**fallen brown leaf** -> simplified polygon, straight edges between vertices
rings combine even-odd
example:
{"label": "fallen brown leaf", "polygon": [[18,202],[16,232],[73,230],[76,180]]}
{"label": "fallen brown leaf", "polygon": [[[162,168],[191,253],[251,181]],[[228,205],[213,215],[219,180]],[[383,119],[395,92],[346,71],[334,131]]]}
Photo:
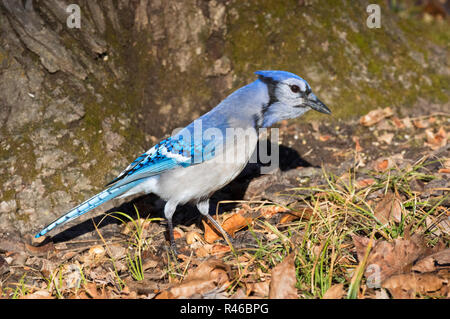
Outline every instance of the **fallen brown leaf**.
{"label": "fallen brown leaf", "polygon": [[436,271],[445,268],[450,268],[450,248],[446,249],[438,252],[423,258],[415,263],[415,264],[412,268],[413,271],[419,272],[423,273]]}
{"label": "fallen brown leaf", "polygon": [[320,141],[325,142],[331,139],[331,136],[329,135],[320,135],[319,138]]}
{"label": "fallen brown leaf", "polygon": [[[422,236],[414,235],[409,239],[398,238],[391,242],[380,240],[376,241],[371,250],[367,259],[365,276],[370,277],[375,275],[378,276],[377,281],[382,282],[387,278],[395,274],[403,273],[417,260],[425,255],[429,251],[424,242]],[[362,260],[366,251],[366,248],[369,242],[369,238],[354,235],[352,237],[357,252],[358,260]]]}
{"label": "fallen brown leaf", "polygon": [[25,247],[28,251],[29,252],[34,255],[40,255],[45,254],[48,252],[54,251],[55,249],[53,242],[50,242],[46,244],[41,246],[35,246],[25,243]]}
{"label": "fallen brown leaf", "polygon": [[450,158],[449,158],[445,160],[443,165],[444,167],[445,168],[450,169]]}
{"label": "fallen brown leaf", "polygon": [[194,231],[190,231],[186,233],[186,241],[188,245],[190,245],[196,242],[202,242],[201,234],[198,232]]}
{"label": "fallen brown leaf", "polygon": [[91,247],[88,252],[89,256],[93,259],[98,258],[102,258],[105,254],[106,252],[102,245],[97,245]]}
{"label": "fallen brown leaf", "polygon": [[394,136],[394,134],[392,133],[385,133],[383,134],[377,138],[378,140],[378,141],[386,143],[386,144],[390,145]]}
{"label": "fallen brown leaf", "polygon": [[166,286],[168,285],[158,283],[158,282],[146,278],[142,280],[137,281],[131,278],[131,277],[127,277],[124,282],[126,286],[127,290],[125,293],[122,289],[122,294],[129,294],[135,291],[136,295],[145,295],[154,294],[154,293],[159,291],[161,287],[160,286]]}
{"label": "fallen brown leaf", "polygon": [[320,124],[318,121],[311,121],[310,123],[312,127],[315,132],[319,132]]}
{"label": "fallen brown leaf", "polygon": [[343,299],[341,298],[345,295],[344,286],[341,282],[340,284],[335,284],[330,287],[326,292],[323,297],[323,299]]}
{"label": "fallen brown leaf", "polygon": [[263,217],[267,219],[268,219],[279,213],[285,212],[289,211],[289,210],[281,206],[274,205],[272,206],[265,206],[261,208],[259,212],[261,215]]}
{"label": "fallen brown leaf", "polygon": [[109,294],[105,287],[100,288],[100,292],[99,292],[95,283],[87,283],[84,285],[84,289],[85,291],[91,298],[96,299],[107,299],[109,298]]}
{"label": "fallen brown leaf", "polygon": [[50,278],[53,272],[58,266],[58,264],[47,259],[42,259],[42,265],[40,271],[43,275]]}
{"label": "fallen brown leaf", "polygon": [[260,282],[246,283],[246,295],[248,296],[252,294],[259,297],[264,298],[268,297],[269,293],[269,282],[267,281],[264,281]]}
{"label": "fallen brown leaf", "polygon": [[210,256],[210,252],[205,246],[207,245],[200,247],[195,250],[195,253],[197,257],[202,258]]}
{"label": "fallen brown leaf", "polygon": [[375,182],[375,180],[371,178],[366,178],[368,179],[361,179],[356,181],[356,187],[359,188],[364,188],[373,185]]}
{"label": "fallen brown leaf", "polygon": [[359,139],[357,136],[353,136],[352,139],[355,144],[355,150],[358,154],[359,153],[363,151],[363,149],[360,144]]}
{"label": "fallen brown leaf", "polygon": [[26,294],[20,297],[20,299],[54,299],[51,295],[51,293],[47,290],[39,290],[30,294]]}
{"label": "fallen brown leaf", "polygon": [[417,119],[418,120],[413,120],[413,123],[415,127],[420,128],[425,128],[429,127],[429,122],[425,120]]}
{"label": "fallen brown leaf", "polygon": [[214,258],[209,258],[198,266],[199,267],[190,270],[183,282],[176,284],[170,288],[167,292],[162,294],[159,298],[165,297],[166,298],[188,298],[198,294],[202,295],[216,288],[221,287],[227,284],[229,279],[228,274],[230,270],[228,265],[224,264],[221,260]]}
{"label": "fallen brown leaf", "polygon": [[240,288],[238,288],[231,298],[232,299],[247,299],[248,297],[245,291],[241,286]]}
{"label": "fallen brown leaf", "polygon": [[162,292],[158,294],[155,298],[156,299],[176,299],[176,297],[169,291],[162,291]]}
{"label": "fallen brown leaf", "polygon": [[297,291],[296,287],[295,287],[297,279],[296,280],[295,261],[295,255],[296,254],[292,253],[283,259],[284,260],[272,269],[271,274],[271,279],[269,289],[269,299],[294,299],[298,298]]}
{"label": "fallen brown leaf", "polygon": [[425,131],[427,142],[425,145],[429,146],[431,149],[436,150],[446,145],[447,143],[447,135],[443,127],[441,127],[437,133],[434,133],[433,130],[429,129]]}
{"label": "fallen brown leaf", "polygon": [[305,207],[301,208],[296,208],[296,210],[289,211],[283,214],[283,215],[280,220],[280,223],[283,224],[299,219],[310,219],[314,212],[313,208],[308,207]]}
{"label": "fallen brown leaf", "polygon": [[438,273],[426,273],[424,274],[409,273],[405,274],[394,275],[387,279],[382,283],[382,287],[388,289],[394,298],[402,299],[409,298],[414,298],[416,294],[429,294],[436,293],[440,295],[445,294],[446,296],[448,289],[447,285],[449,281],[449,277]]}
{"label": "fallen brown leaf", "polygon": [[447,235],[450,235],[450,211],[447,210],[447,213],[448,217],[445,217],[436,225],[438,229],[438,232],[443,233]]}
{"label": "fallen brown leaf", "polygon": [[383,224],[387,224],[393,220],[399,224],[401,222],[402,212],[401,200],[392,192],[388,192],[376,206],[374,212],[374,216]]}
{"label": "fallen brown leaf", "polygon": [[360,120],[360,124],[364,126],[371,126],[377,123],[383,119],[389,117],[393,115],[393,110],[389,107],[387,107],[383,109],[378,109],[371,111],[367,114],[361,117]]}
{"label": "fallen brown leaf", "polygon": [[126,254],[126,248],[119,244],[118,244],[114,243],[116,244],[111,244],[107,246],[107,252],[110,257],[114,259],[118,259],[124,257]]}
{"label": "fallen brown leaf", "polygon": [[[223,222],[222,226],[225,231],[233,237],[234,237],[235,232],[239,230],[248,226],[252,222],[252,218],[246,218],[238,213],[234,213]],[[207,222],[203,221],[204,226],[205,230],[204,236],[206,243],[212,243],[218,239],[222,238],[220,231],[216,230],[215,227],[211,226]]]}
{"label": "fallen brown leaf", "polygon": [[231,251],[231,250],[230,246],[226,245],[218,244],[216,244],[212,246],[211,251],[212,254],[218,254],[225,253]]}
{"label": "fallen brown leaf", "polygon": [[184,232],[183,232],[179,229],[174,229],[173,232],[173,236],[176,241],[178,239],[184,237]]}
{"label": "fallen brown leaf", "polygon": [[401,129],[406,127],[405,126],[404,122],[397,117],[393,117],[393,122],[397,129]]}
{"label": "fallen brown leaf", "polygon": [[405,126],[405,128],[409,129],[413,128],[413,125],[411,119],[409,117],[405,117],[407,118],[402,119],[402,121]]}
{"label": "fallen brown leaf", "polygon": [[374,167],[377,171],[382,172],[386,171],[388,169],[389,165],[389,160],[387,159],[383,159],[375,162],[375,167]]}

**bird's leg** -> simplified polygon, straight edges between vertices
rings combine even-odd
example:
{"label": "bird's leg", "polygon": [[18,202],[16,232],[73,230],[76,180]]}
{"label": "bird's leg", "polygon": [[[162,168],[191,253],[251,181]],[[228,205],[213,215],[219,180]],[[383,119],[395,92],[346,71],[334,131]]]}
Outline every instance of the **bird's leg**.
{"label": "bird's leg", "polygon": [[168,223],[168,227],[170,243],[170,248],[174,255],[175,256],[179,255],[178,254],[174,237],[173,232],[173,227],[172,218],[168,219],[167,218]]}
{"label": "bird's leg", "polygon": [[231,237],[229,235],[221,226],[209,213],[209,199],[206,200],[198,203],[197,202],[197,207],[200,212],[203,216],[206,216],[211,223],[221,232],[224,237],[224,238],[230,246],[231,249],[233,249],[232,245],[233,241]]}
{"label": "bird's leg", "polygon": [[164,214],[168,222],[168,227],[170,243],[170,249],[174,254],[175,258],[178,254],[174,237],[173,232],[173,228],[172,217],[176,209],[177,205],[178,204],[173,203],[169,201],[170,202],[167,202],[164,208]]}

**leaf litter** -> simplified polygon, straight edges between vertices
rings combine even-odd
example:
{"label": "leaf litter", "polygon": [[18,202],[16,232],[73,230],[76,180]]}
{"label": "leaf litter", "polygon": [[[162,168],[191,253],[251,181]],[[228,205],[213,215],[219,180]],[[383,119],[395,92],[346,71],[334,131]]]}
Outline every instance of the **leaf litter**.
{"label": "leaf litter", "polygon": [[[164,224],[147,216],[126,220],[113,235],[99,228],[90,239],[55,243],[47,238],[40,243],[11,238],[0,241],[0,298],[7,298],[248,298],[322,298],[326,299],[359,298],[449,298],[450,265],[449,228],[449,197],[450,160],[448,142],[449,116],[442,112],[414,114],[403,117],[390,107],[379,109],[349,123],[326,124],[315,121],[311,125],[281,126],[280,131],[286,144],[313,147],[304,151],[306,161],[322,166],[320,160],[327,159],[321,169],[311,170],[300,167],[264,181],[264,176],[255,179],[256,189],[249,185],[251,197],[246,197],[214,218],[233,236],[233,247],[229,246],[215,228],[204,222],[179,223],[173,233],[181,253],[176,259],[167,252]],[[285,186],[272,195],[269,188],[260,187],[269,181]],[[283,193],[289,194],[287,201]]]}

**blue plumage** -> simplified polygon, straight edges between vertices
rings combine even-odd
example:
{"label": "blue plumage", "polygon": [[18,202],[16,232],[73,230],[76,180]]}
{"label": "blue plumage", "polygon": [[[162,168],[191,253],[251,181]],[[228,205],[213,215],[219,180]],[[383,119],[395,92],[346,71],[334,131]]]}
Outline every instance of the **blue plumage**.
{"label": "blue plumage", "polygon": [[81,204],[77,206],[64,215],[48,225],[35,236],[37,238],[44,235],[51,230],[56,227],[80,216],[104,203],[124,193],[137,185],[140,181],[136,181],[126,185],[118,187],[112,187],[105,190],[87,200]]}
{"label": "blue plumage", "polygon": [[[330,110],[313,94],[308,83],[297,75],[284,71],[257,71],[258,79],[234,92],[213,109],[196,120],[174,135],[163,140],[138,157],[114,179],[107,184],[108,188],[74,208],[39,232],[35,237],[40,237],[56,227],[76,218],[113,198],[129,196],[138,193],[154,193],[166,201],[164,212],[168,222],[172,248],[175,249],[172,228],[172,217],[178,205],[190,202],[196,204],[200,212],[205,216],[229,239],[227,234],[222,228],[209,214],[209,196],[235,178],[242,170],[247,163],[256,146],[259,127],[270,127],[275,122],[300,116],[311,109],[329,114]],[[239,134],[229,135],[230,130]]]}

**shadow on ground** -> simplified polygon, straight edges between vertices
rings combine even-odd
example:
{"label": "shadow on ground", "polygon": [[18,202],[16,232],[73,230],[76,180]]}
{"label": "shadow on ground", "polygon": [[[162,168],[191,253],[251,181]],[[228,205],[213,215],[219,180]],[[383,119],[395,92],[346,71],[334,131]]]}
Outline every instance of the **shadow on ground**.
{"label": "shadow on ground", "polygon": [[[236,207],[237,203],[229,203],[217,205],[221,201],[237,201],[242,200],[251,181],[262,176],[261,171],[261,167],[270,165],[270,163],[263,165],[258,158],[258,163],[249,163],[235,180],[214,194],[210,201],[210,214],[216,214],[216,208],[220,214],[225,211],[229,211]],[[91,219],[76,224],[56,234],[43,243],[44,245],[49,239],[55,243],[68,241],[80,236],[90,233],[95,234],[95,225],[102,230],[102,235],[106,238],[117,235],[119,228],[114,226],[122,225],[122,222],[116,218],[102,214]],[[138,216],[136,210],[139,212],[139,216],[144,218],[148,217],[155,218],[155,217],[164,218],[163,209],[165,202],[160,199],[156,195],[150,194],[136,197],[122,204],[107,211],[106,214],[112,214],[115,212],[122,212],[127,214],[135,220]],[[282,172],[299,167],[311,167],[310,163],[300,157],[299,153],[292,148],[278,144],[279,150],[279,160],[278,167],[273,172],[282,171]],[[190,225],[195,223],[202,229],[201,216],[193,205],[187,204],[178,207],[174,217],[174,226],[181,225]],[[268,155],[274,146],[267,142]]]}

